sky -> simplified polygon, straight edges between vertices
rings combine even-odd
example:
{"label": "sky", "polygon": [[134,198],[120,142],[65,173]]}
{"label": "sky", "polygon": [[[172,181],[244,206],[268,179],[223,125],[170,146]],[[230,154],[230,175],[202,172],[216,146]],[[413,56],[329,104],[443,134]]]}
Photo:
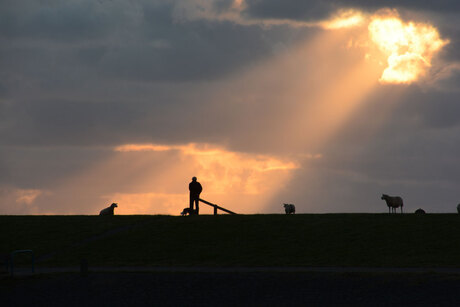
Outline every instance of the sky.
{"label": "sky", "polygon": [[[95,214],[113,202],[117,202],[116,214],[179,214],[188,204],[188,184],[195,175],[203,186],[202,198],[238,213],[253,214],[284,213],[283,203],[295,204],[297,213],[388,212],[381,194],[398,195],[404,199],[404,210],[410,213],[421,207],[428,213],[454,213],[460,197],[460,1],[387,1],[339,0],[70,0],[1,0],[0,5],[0,214]],[[212,214],[212,208],[201,204],[201,213]]]}

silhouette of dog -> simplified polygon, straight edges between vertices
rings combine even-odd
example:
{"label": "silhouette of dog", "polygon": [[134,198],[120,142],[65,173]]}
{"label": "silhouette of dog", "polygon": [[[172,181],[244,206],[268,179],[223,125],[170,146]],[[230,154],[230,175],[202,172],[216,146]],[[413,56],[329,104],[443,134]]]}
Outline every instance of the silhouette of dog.
{"label": "silhouette of dog", "polygon": [[181,213],[180,212],[181,216],[191,215],[195,215],[197,214],[196,211],[197,210],[192,209],[187,207],[186,209],[185,207]]}

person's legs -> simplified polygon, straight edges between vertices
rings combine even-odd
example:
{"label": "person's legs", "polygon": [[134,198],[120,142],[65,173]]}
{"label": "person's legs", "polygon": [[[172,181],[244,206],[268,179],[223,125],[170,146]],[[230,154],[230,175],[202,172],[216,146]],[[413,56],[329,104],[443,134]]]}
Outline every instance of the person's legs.
{"label": "person's legs", "polygon": [[194,200],[195,200],[193,196],[191,194],[190,197],[190,201],[189,206],[191,210],[193,210]]}
{"label": "person's legs", "polygon": [[196,198],[195,199],[196,213],[198,216],[199,212],[199,198],[198,197]]}

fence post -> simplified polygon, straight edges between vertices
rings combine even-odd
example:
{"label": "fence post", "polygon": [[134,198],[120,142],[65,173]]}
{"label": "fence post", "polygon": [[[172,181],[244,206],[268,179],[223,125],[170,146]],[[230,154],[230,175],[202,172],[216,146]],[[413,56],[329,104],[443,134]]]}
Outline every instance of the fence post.
{"label": "fence post", "polygon": [[217,206],[213,206],[214,208],[214,215],[218,215],[217,209],[218,210]]}

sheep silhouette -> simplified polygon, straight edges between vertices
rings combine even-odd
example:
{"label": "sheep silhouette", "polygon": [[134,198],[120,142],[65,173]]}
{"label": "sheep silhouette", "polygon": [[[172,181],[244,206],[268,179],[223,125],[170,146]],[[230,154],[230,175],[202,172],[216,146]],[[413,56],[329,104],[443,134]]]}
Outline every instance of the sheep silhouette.
{"label": "sheep silhouette", "polygon": [[295,206],[294,204],[290,204],[284,203],[283,205],[285,209],[285,213],[288,214],[295,214]]}
{"label": "sheep silhouette", "polygon": [[391,196],[384,194],[383,194],[381,198],[383,200],[385,200],[387,205],[389,209],[389,213],[394,212],[392,213],[396,213],[396,208],[400,207],[401,209],[401,215],[403,212],[403,200],[401,197],[397,196]]}
{"label": "sheep silhouette", "polygon": [[113,203],[108,207],[106,208],[101,210],[99,214],[101,216],[110,215],[114,215],[114,208],[118,207],[117,204],[118,203]]}

